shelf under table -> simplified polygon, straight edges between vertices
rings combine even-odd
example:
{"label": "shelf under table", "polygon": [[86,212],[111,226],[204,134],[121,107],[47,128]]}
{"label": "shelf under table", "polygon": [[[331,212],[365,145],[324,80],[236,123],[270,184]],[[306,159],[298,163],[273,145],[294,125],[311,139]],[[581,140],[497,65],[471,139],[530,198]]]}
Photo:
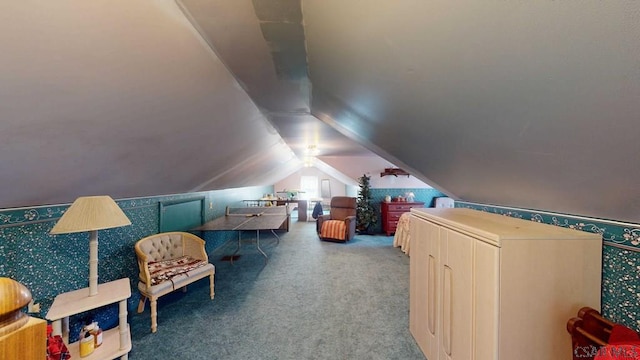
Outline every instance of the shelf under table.
{"label": "shelf under table", "polygon": [[[132,348],[130,339],[129,328],[127,325],[127,340],[121,349],[120,342],[120,336],[119,327],[114,328],[103,332],[103,343],[100,347],[96,348],[92,354],[81,358],[82,360],[113,359],[128,354]],[[79,350],[79,342],[75,342],[67,345],[67,347],[72,359],[80,359]]]}
{"label": "shelf under table", "polygon": [[113,359],[120,356],[122,360],[128,359],[128,353],[132,348],[131,342],[130,329],[127,323],[127,300],[131,295],[130,283],[128,277],[98,285],[98,294],[89,297],[89,287],[60,294],[56,297],[46,316],[48,320],[52,321],[53,335],[61,335],[70,353],[72,358],[79,358],[79,341],[69,343],[69,317],[78,314],[111,304],[118,303],[119,307],[119,326],[103,331],[103,344],[90,355],[83,358],[83,360]]}

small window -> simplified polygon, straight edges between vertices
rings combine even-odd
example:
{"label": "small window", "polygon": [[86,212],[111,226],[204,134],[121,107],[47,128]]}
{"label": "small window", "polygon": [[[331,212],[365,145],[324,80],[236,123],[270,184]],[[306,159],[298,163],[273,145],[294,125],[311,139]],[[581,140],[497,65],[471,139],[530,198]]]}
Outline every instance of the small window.
{"label": "small window", "polygon": [[305,199],[311,199],[318,198],[318,180],[317,176],[301,176],[301,188],[302,194],[300,194],[300,198]]}

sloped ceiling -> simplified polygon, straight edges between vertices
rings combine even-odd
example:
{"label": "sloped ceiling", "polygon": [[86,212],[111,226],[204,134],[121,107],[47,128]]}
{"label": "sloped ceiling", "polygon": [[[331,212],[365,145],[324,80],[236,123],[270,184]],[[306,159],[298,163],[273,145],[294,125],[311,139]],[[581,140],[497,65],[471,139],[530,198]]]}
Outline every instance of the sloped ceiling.
{"label": "sloped ceiling", "polygon": [[300,166],[300,162],[237,81],[193,27],[174,1],[149,2],[64,0],[53,2],[0,2],[0,120],[0,169],[0,207],[8,207],[70,202],[80,195],[108,194],[116,198],[176,193],[272,183]]}
{"label": "sloped ceiling", "polygon": [[633,2],[478,2],[355,0],[197,0],[138,2],[119,0],[62,0],[54,2],[28,1],[0,3],[0,181],[0,207],[71,202],[76,196],[107,193],[118,198],[270,184],[298,169],[307,145],[318,144],[325,157],[379,156],[413,173],[416,177],[461,200],[640,222],[640,166],[635,158],[640,151],[640,65],[640,4]]}
{"label": "sloped ceiling", "polygon": [[301,0],[181,0],[179,4],[189,19],[252,99],[267,119],[299,158],[304,157],[309,146],[316,146],[320,155],[365,155],[379,158],[360,144],[339,133],[336,129],[312,116],[310,106],[312,94],[312,86],[309,80],[305,37],[303,23]]}
{"label": "sloped ceiling", "polygon": [[458,198],[468,201],[555,211],[640,222],[640,162],[636,159],[640,149],[640,4],[627,2],[530,2],[366,1],[329,0],[325,1],[303,1],[310,79],[313,86],[311,113],[388,158],[400,159],[416,176]]}

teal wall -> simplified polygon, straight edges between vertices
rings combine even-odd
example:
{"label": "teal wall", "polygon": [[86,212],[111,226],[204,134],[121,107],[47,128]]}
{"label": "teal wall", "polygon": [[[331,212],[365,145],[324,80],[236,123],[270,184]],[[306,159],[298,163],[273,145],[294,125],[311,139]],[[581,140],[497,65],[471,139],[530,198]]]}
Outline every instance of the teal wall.
{"label": "teal wall", "polygon": [[[88,272],[88,233],[49,236],[50,230],[69,205],[51,205],[47,206],[0,210],[0,276],[13,278],[29,288],[37,302],[41,304],[41,312],[33,315],[43,318],[57,294],[87,286]],[[467,207],[564,227],[574,228],[602,234],[603,238],[602,312],[608,318],[640,331],[640,224],[628,224],[612,221],[585,218],[569,215],[462,202],[456,202],[456,207]],[[132,285],[132,296],[129,300],[129,312],[134,311],[139,297],[137,290],[137,266],[133,246],[138,239],[158,232],[159,202],[205,197],[206,219],[210,220],[222,215],[226,206],[242,206],[241,200],[261,197],[265,193],[274,193],[273,187],[251,187],[207,192],[118,200],[117,202],[132,222],[131,226],[99,231],[99,282],[106,282],[128,276]],[[416,195],[416,201],[425,202],[425,206],[433,206],[433,198],[445,195],[434,189],[371,189],[372,199],[379,214],[379,204],[386,195],[397,196],[410,191]],[[235,238],[232,232],[204,233],[208,253],[227,241]],[[112,309],[100,315],[102,323],[116,322],[118,309]],[[380,219],[376,231],[381,232]],[[214,264],[218,259],[211,258]]]}
{"label": "teal wall", "polygon": [[[50,230],[68,207],[68,205],[50,205],[46,206],[0,210],[0,277],[10,277],[23,284],[31,291],[35,301],[41,304],[41,310],[37,317],[44,318],[56,295],[65,292],[88,286],[89,233],[57,235],[49,235]],[[126,277],[131,280],[132,294],[128,306],[130,312],[136,308],[139,297],[137,286],[138,269],[134,249],[135,242],[144,237],[159,232],[159,202],[201,197],[205,197],[205,216],[207,221],[223,215],[226,206],[243,206],[242,200],[260,198],[266,193],[273,193],[273,186],[267,187],[251,187],[204,192],[119,200],[115,200],[132,222],[131,226],[99,231],[99,261],[98,265],[99,283],[106,282]],[[204,237],[208,254],[231,238],[235,239],[233,232],[206,232]],[[107,325],[117,320],[117,309],[113,309],[113,316],[108,313],[94,315],[103,318],[102,323]],[[209,259],[215,264],[216,259]]]}
{"label": "teal wall", "polygon": [[413,192],[415,196],[414,202],[424,202],[426,207],[433,207],[434,198],[438,197],[447,196],[437,190],[432,188],[371,188],[370,191],[373,204],[377,214],[377,223],[374,229],[374,233],[382,233],[381,214],[380,215],[381,206],[380,204],[384,199],[387,194],[392,197],[403,196],[409,192]]}
{"label": "teal wall", "polygon": [[621,323],[640,332],[640,224],[633,224],[614,221],[595,219],[563,214],[556,214],[542,211],[510,208],[464,202],[456,202],[456,207],[470,208],[543,223],[601,234],[603,239],[602,278],[602,314],[615,322]]}

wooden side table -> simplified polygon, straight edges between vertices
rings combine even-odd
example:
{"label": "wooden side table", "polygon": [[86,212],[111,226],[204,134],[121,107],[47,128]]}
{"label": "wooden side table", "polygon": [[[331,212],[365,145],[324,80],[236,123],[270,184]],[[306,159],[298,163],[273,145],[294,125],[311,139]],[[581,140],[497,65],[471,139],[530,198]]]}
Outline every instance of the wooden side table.
{"label": "wooden side table", "polygon": [[131,349],[131,339],[129,326],[127,322],[127,300],[131,295],[130,283],[128,277],[98,285],[98,294],[94,296],[89,296],[89,288],[85,288],[60,294],[55,299],[46,316],[48,320],[52,321],[53,335],[61,335],[73,359],[79,358],[79,342],[69,343],[69,320],[70,316],[115,303],[119,303],[119,326],[103,332],[103,344],[90,355],[82,358],[83,360],[113,359],[119,357],[123,360],[128,360],[128,354]]}

